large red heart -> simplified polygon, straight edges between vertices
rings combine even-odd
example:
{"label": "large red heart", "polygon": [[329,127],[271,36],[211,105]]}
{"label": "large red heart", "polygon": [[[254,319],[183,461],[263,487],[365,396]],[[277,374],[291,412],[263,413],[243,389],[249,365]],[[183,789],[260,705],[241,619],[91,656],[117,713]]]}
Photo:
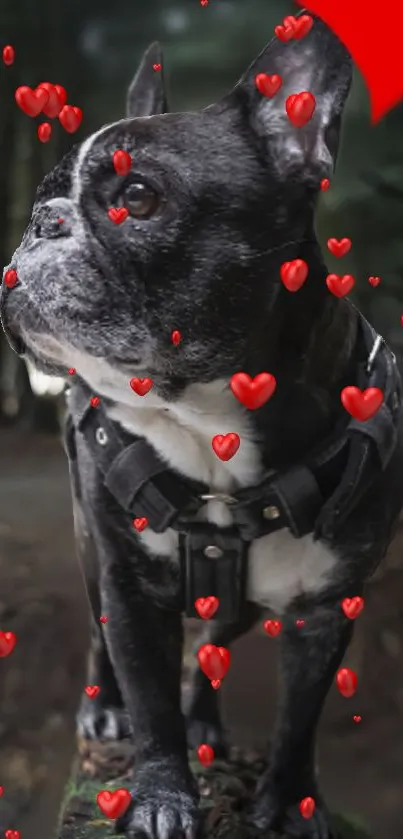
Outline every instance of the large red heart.
{"label": "large red heart", "polygon": [[326,279],[326,283],[329,290],[333,294],[337,297],[341,298],[347,295],[355,285],[355,281],[353,276],[349,275],[340,276],[335,274],[329,274]]}
{"label": "large red heart", "polygon": [[214,596],[207,596],[209,597],[195,599],[195,606],[196,610],[201,618],[206,620],[211,619],[216,612],[219,606],[219,599]]}
{"label": "large red heart", "polygon": [[7,657],[13,650],[17,642],[17,636],[12,632],[4,632],[0,631],[0,657]]}
{"label": "large red heart", "polygon": [[104,790],[100,791],[97,796],[97,804],[102,813],[109,818],[114,819],[121,817],[126,811],[131,802],[132,797],[129,791],[123,787],[114,791]]}
{"label": "large red heart", "polygon": [[64,87],[60,85],[54,85],[48,82],[44,82],[39,85],[38,88],[43,88],[48,92],[49,96],[48,100],[43,109],[43,113],[50,118],[54,118],[59,115],[67,100],[67,93]]}
{"label": "large red heart", "polygon": [[22,111],[31,117],[37,116],[45,107],[49,99],[49,92],[42,87],[38,87],[34,90],[27,86],[20,86],[15,92],[15,100]]}
{"label": "large red heart", "polygon": [[152,379],[148,378],[141,378],[133,377],[130,381],[130,386],[133,391],[138,395],[143,396],[149,392],[153,385]]}
{"label": "large red heart", "polygon": [[381,389],[374,387],[362,391],[358,388],[354,386],[348,386],[343,389],[341,393],[341,400],[344,407],[351,416],[360,421],[365,421],[374,416],[381,406],[384,399],[384,395]]}
{"label": "large red heart", "polygon": [[222,680],[228,671],[231,660],[231,655],[229,649],[222,647],[218,647],[212,644],[205,644],[198,650],[198,659],[201,670],[210,680]]}
{"label": "large red heart", "polygon": [[213,763],[215,755],[214,750],[210,745],[206,744],[201,744],[197,750],[198,758],[200,762],[203,766],[208,767]]}
{"label": "large red heart", "polygon": [[260,373],[253,378],[246,373],[240,372],[233,375],[230,382],[230,388],[237,399],[245,406],[251,410],[259,408],[269,400],[276,390],[276,380],[274,376],[266,372]]}
{"label": "large red heart", "polygon": [[328,248],[332,255],[339,258],[345,255],[350,251],[352,243],[350,238],[345,237],[341,239],[330,238],[327,243]]}
{"label": "large red heart", "polygon": [[5,273],[4,277],[4,281],[3,279],[4,285],[8,288],[14,288],[18,281],[18,277],[17,273],[14,269],[10,269]]}
{"label": "large red heart", "polygon": [[21,833],[20,835],[20,831],[16,830],[9,829],[7,830],[6,830],[4,835],[6,839],[20,839]]}
{"label": "large red heart", "polygon": [[345,614],[349,619],[353,620],[358,617],[361,613],[364,607],[364,600],[361,596],[356,596],[352,598],[344,598],[341,605],[343,610]]}
{"label": "large red heart", "polygon": [[212,446],[215,453],[222,461],[229,461],[238,451],[240,444],[240,438],[238,434],[234,433],[228,433],[225,435],[215,435],[212,440]]}
{"label": "large red heart", "polygon": [[309,270],[307,263],[301,259],[296,259],[282,264],[280,270],[280,276],[283,283],[289,292],[297,292],[303,285],[307,278]]}
{"label": "large red heart", "polygon": [[401,60],[401,45],[403,26],[403,5],[400,0],[388,0],[387,4],[381,8],[369,7],[367,0],[338,0],[334,2],[327,0],[296,0],[300,6],[321,17],[346,46],[365,80],[370,94],[372,123],[376,123],[403,99],[403,64]]}
{"label": "large red heart", "polygon": [[316,807],[315,800],[311,797],[307,797],[302,799],[299,805],[300,812],[303,818],[307,820],[311,819],[315,811]]}
{"label": "large red heart", "polygon": [[358,683],[358,678],[355,672],[348,668],[345,667],[338,670],[336,676],[336,684],[340,693],[345,697],[348,698],[352,697],[355,693],[357,689]]}
{"label": "large red heart", "polygon": [[75,133],[80,126],[83,118],[83,114],[82,110],[78,107],[69,105],[65,105],[62,109],[59,114],[59,120],[61,124],[67,133]]}
{"label": "large red heart", "polygon": [[315,110],[316,102],[315,96],[310,91],[304,91],[297,94],[293,94],[287,97],[285,105],[287,114],[293,125],[297,127],[303,127],[312,117]]}
{"label": "large red heart", "polygon": [[265,73],[258,73],[255,78],[255,84],[260,93],[269,98],[274,96],[280,88],[282,84],[282,77],[278,75],[269,75]]}
{"label": "large red heart", "polygon": [[132,159],[129,153],[123,150],[116,150],[113,155],[113,163],[115,170],[118,175],[123,176],[127,175],[131,168],[132,163]]}
{"label": "large red heart", "polygon": [[268,635],[272,637],[276,637],[281,631],[282,627],[282,623],[278,620],[267,620],[264,624],[264,628]]}

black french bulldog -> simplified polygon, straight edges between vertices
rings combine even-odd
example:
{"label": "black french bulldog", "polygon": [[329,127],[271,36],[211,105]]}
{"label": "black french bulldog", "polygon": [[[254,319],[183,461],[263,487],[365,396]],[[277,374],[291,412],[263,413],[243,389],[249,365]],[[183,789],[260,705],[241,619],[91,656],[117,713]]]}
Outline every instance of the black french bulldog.
{"label": "black french bulldog", "polygon": [[[208,622],[205,641],[225,647],[254,624],[266,608],[281,618],[283,691],[269,761],[247,820],[258,832],[276,828],[294,837],[329,839],[337,835],[316,783],[315,732],[322,707],[354,628],[341,607],[342,598],[358,596],[388,548],[403,500],[403,474],[400,381],[393,355],[349,301],[332,296],[325,282],[327,273],[314,232],[314,210],[322,179],[331,176],[336,156],[341,115],[351,82],[351,61],[346,49],[318,18],[304,39],[270,43],[227,97],[198,113],[168,113],[161,74],[152,67],[161,60],[158,44],[149,49],[128,94],[127,118],[102,129],[71,151],[40,185],[29,225],[9,267],[18,271],[18,285],[1,293],[2,322],[12,347],[49,374],[66,375],[68,367],[77,370],[69,391],[66,442],[71,471],[77,539],[93,613],[93,643],[89,681],[102,687],[98,697],[81,705],[78,730],[88,738],[120,738],[133,731],[136,755],[132,803],[117,829],[153,839],[194,838],[199,828],[196,788],[188,766],[187,747],[209,742],[218,754],[225,748],[216,692],[197,666],[187,715],[181,713],[182,611],[193,615],[195,598],[219,595],[218,618]],[[278,389],[261,407],[246,409],[230,390],[231,377],[240,372],[274,374]],[[351,419],[340,399],[344,386],[381,387],[385,400],[375,416],[365,421]],[[286,97],[307,90],[317,98],[314,116],[302,127],[293,126],[285,110]],[[310,274],[298,292],[289,292],[280,279],[282,264],[305,259]],[[231,459],[221,460],[212,449],[213,436],[238,433],[241,447]],[[261,95],[254,82],[257,73],[280,74],[283,84],[275,96]],[[112,156],[118,148],[129,153],[133,163],[126,176],[116,174]],[[316,810],[310,819],[303,818],[298,805],[306,795],[315,798]],[[124,223],[115,225],[108,216],[110,207],[129,211]],[[153,387],[143,396],[135,380],[150,377]],[[171,338],[175,329],[182,335],[177,346]]]}

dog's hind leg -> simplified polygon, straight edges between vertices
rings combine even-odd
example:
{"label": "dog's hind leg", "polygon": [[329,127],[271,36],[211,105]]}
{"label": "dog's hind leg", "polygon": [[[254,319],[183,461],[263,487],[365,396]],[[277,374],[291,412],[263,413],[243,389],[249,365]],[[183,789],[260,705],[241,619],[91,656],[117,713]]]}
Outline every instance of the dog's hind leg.
{"label": "dog's hind leg", "polygon": [[[219,692],[213,689],[210,682],[197,664],[191,675],[191,681],[185,703],[185,710],[188,744],[190,748],[197,749],[200,744],[205,743],[213,747],[216,757],[224,757],[228,749],[220,715],[219,700]],[[251,603],[245,603],[239,623],[233,624],[221,624],[216,621],[208,621],[203,632],[197,639],[195,646],[195,654],[203,644],[211,643],[217,646],[228,647],[240,637],[248,632],[257,622],[261,615],[261,608]]]}

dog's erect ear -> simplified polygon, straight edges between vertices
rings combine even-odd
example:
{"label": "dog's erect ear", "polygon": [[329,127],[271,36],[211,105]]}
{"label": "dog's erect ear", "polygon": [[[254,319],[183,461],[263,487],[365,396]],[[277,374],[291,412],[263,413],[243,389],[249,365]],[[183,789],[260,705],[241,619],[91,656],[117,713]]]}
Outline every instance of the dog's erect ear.
{"label": "dog's erect ear", "polygon": [[[250,67],[230,95],[222,103],[240,109],[247,119],[254,132],[265,145],[279,177],[286,178],[293,174],[300,179],[311,180],[325,177],[331,173],[336,159],[342,111],[349,91],[352,77],[352,63],[350,55],[342,43],[319,18],[312,16],[314,23],[311,31],[300,40],[293,39],[285,43],[275,37]],[[315,96],[316,106],[312,118],[302,127],[296,127],[290,120],[287,114],[285,104],[288,97],[301,92],[310,92]],[[255,79],[258,74],[277,75],[282,78],[282,86],[270,99],[257,90]]]}
{"label": "dog's erect ear", "polygon": [[161,47],[158,42],[154,42],[145,52],[138,70],[129,88],[126,103],[126,116],[130,118],[149,116],[156,114],[166,113],[168,109],[165,95]]}

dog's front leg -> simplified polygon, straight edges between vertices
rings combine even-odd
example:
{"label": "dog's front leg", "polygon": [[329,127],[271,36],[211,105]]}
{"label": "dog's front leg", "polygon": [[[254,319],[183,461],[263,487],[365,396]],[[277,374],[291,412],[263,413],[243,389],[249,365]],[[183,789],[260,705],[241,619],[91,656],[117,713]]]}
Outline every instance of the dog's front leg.
{"label": "dog's front leg", "polygon": [[135,764],[133,798],[130,808],[118,822],[117,829],[131,837],[139,833],[151,839],[191,839],[196,835],[198,823],[197,788],[188,765],[185,725],[180,706],[180,689],[183,631],[180,613],[162,608],[150,597],[142,593],[136,573],[130,562],[136,563],[134,558],[123,564],[117,560],[111,562],[109,553],[109,561],[103,565],[101,573],[101,596],[103,613],[108,616],[105,634],[108,649],[132,725],[135,750]]}
{"label": "dog's front leg", "polygon": [[[335,839],[336,835],[331,820],[318,790],[315,774],[315,736],[316,728],[325,699],[352,635],[353,623],[345,617],[338,600],[333,603],[319,607],[312,606],[297,617],[305,620],[305,625],[295,625],[296,614],[284,619],[281,649],[282,681],[283,693],[274,734],[269,765],[258,787],[254,809],[251,817],[254,824],[261,830],[276,829],[294,837],[306,839]],[[298,805],[306,797],[314,797],[316,804],[315,814],[309,819],[302,818]]]}

